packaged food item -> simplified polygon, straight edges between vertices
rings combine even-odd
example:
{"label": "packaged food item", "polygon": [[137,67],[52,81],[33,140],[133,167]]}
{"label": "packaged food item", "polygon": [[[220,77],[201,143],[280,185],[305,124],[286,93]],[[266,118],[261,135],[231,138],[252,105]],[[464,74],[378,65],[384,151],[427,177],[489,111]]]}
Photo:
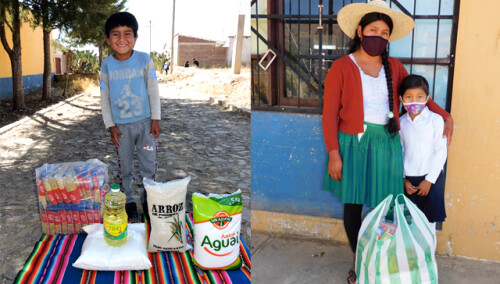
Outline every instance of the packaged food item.
{"label": "packaged food item", "polygon": [[222,270],[239,268],[242,264],[239,256],[240,246],[239,242],[241,226],[241,214],[242,210],[241,191],[238,190],[232,194],[209,194],[208,196],[198,193],[194,193],[192,197],[193,205],[194,233],[194,263],[203,269],[215,269]]}
{"label": "packaged food item", "polygon": [[77,205],[69,205],[71,206],[71,210],[73,218],[74,225],[75,231],[75,233],[77,233],[81,232],[82,228],[82,226],[80,220],[80,215],[78,211]]}
{"label": "packaged food item", "polygon": [[49,226],[49,230],[48,230],[50,234],[56,234],[55,230],[54,215],[51,207],[53,206],[49,205],[48,204],[47,211],[47,218]]}
{"label": "packaged food item", "polygon": [[121,246],[126,242],[127,238],[127,229],[128,217],[125,210],[126,195],[120,191],[119,185],[113,184],[110,192],[106,194],[105,199],[105,212],[103,220],[104,228],[104,238],[107,244],[111,246]]}
{"label": "packaged food item", "polygon": [[46,209],[46,205],[44,206],[41,201],[39,204],[39,206],[40,216],[42,224],[42,231],[43,233],[48,235],[50,234],[49,227],[49,223]]}
{"label": "packaged food item", "polygon": [[60,206],[57,204],[52,206],[52,210],[54,218],[54,231],[57,232],[61,233],[61,221],[59,209]]}
{"label": "packaged food item", "polygon": [[57,234],[67,234],[80,233],[83,225],[98,223],[102,223],[104,197],[108,190],[108,186],[107,165],[96,159],[92,159],[84,162],[73,162],[57,164],[45,164],[36,170],[36,179],[37,193],[39,201],[39,209],[43,233],[48,235]]}
{"label": "packaged food item", "polygon": [[42,179],[38,179],[37,177],[37,186],[39,202],[39,206],[40,210],[43,208],[47,208],[46,189],[45,183],[43,181],[43,177],[40,178]]}
{"label": "packaged food item", "polygon": [[176,251],[183,252],[191,248],[186,242],[185,203],[187,190],[187,186],[192,177],[185,177],[187,178],[162,183],[146,178],[143,179],[144,188],[147,192],[148,210],[151,222],[151,230],[148,248],[148,252],[167,251]]}
{"label": "packaged food item", "polygon": [[94,224],[83,227],[84,231],[88,234],[82,246],[81,254],[78,258],[72,265],[77,268],[81,269],[103,271],[146,270],[152,267],[145,245],[146,242],[145,223],[136,223],[128,225],[128,241],[123,245],[118,247],[114,246],[110,246],[103,240],[104,236],[103,224]]}
{"label": "packaged food item", "polygon": [[388,239],[392,238],[392,237],[396,231],[397,227],[398,226],[390,222],[381,221],[378,226],[377,229],[377,240],[381,240]]}
{"label": "packaged food item", "polygon": [[61,222],[61,234],[68,234],[68,230],[66,214],[65,206],[64,204],[60,204],[59,207],[59,214]]}
{"label": "packaged food item", "polygon": [[65,215],[66,213],[67,229],[67,234],[74,234],[75,232],[75,230],[73,218],[71,208],[71,204],[68,204],[66,208]]}

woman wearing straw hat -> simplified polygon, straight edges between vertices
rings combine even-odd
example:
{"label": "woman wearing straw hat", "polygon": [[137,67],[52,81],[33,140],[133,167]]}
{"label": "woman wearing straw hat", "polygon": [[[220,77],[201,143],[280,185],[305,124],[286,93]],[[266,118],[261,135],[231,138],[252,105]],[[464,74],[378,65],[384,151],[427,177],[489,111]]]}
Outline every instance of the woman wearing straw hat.
{"label": "woman wearing straw hat", "polygon": [[[401,81],[409,74],[398,60],[388,56],[386,49],[387,43],[402,38],[412,31],[414,23],[411,17],[391,9],[384,0],[375,0],[365,4],[358,3],[348,5],[340,10],[337,17],[338,23],[343,32],[352,39],[350,54],[334,61],[325,81],[323,116],[323,131],[328,154],[325,170],[324,189],[332,192],[344,205],[344,226],[353,254],[356,250],[358,233],[361,225],[362,206],[365,204],[373,208],[389,194],[404,193],[401,144],[398,136],[399,124],[398,114],[400,103],[398,89]],[[445,121],[444,136],[448,137],[449,146],[453,130],[453,121],[450,115],[429,98],[428,106],[432,111],[442,116]],[[348,283],[355,283],[354,262],[347,278]]]}

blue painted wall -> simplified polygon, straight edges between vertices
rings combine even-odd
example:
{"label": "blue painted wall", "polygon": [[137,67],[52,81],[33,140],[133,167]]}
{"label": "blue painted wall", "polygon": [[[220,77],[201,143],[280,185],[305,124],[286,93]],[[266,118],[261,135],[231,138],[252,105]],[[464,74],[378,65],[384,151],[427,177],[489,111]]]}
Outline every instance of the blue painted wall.
{"label": "blue painted wall", "polygon": [[[43,84],[43,74],[39,74],[35,75],[29,75],[23,76],[23,82],[25,94],[26,93],[37,91],[41,89]],[[12,77],[8,77],[6,78],[0,78],[0,98],[12,98],[13,94],[12,85]],[[53,82],[54,73],[51,73],[51,79]]]}
{"label": "blue painted wall", "polygon": [[323,138],[321,116],[316,114],[304,114],[252,111],[251,122],[251,151],[252,209],[292,214],[334,218],[341,219],[343,206],[331,193],[322,190],[325,161],[327,153]]}

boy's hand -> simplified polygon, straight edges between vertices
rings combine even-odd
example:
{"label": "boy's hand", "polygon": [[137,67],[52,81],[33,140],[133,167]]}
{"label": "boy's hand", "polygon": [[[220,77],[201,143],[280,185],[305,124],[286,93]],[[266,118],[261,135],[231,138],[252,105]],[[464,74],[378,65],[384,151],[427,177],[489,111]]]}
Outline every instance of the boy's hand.
{"label": "boy's hand", "polygon": [[417,187],[418,191],[417,195],[422,196],[427,196],[430,190],[432,183],[426,180],[423,180]]}
{"label": "boy's hand", "polygon": [[411,184],[411,182],[406,179],[404,179],[404,184],[405,192],[409,195],[410,195],[414,194],[417,190],[417,188]]}
{"label": "boy's hand", "polygon": [[343,164],[342,159],[338,150],[334,150],[329,153],[328,174],[335,180],[340,181],[342,177],[342,170]]}
{"label": "boy's hand", "polygon": [[154,136],[156,140],[159,137],[160,131],[159,121],[157,120],[152,120],[151,124],[151,128],[150,135]]}
{"label": "boy's hand", "polygon": [[116,126],[113,126],[109,128],[109,131],[111,135],[112,143],[117,147],[119,147],[120,144],[118,140],[118,136],[121,136],[119,137],[123,138],[123,135],[122,134]]}

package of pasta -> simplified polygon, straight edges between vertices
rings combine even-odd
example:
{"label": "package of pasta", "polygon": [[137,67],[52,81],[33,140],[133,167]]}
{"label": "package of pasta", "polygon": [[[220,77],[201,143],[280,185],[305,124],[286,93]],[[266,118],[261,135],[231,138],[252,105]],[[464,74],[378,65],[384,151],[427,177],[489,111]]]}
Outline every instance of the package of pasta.
{"label": "package of pasta", "polygon": [[73,234],[81,232],[82,226],[95,223],[102,223],[102,205],[104,197],[108,190],[108,173],[107,165],[96,159],[92,159],[85,161],[72,162],[53,164],[45,164],[35,170],[36,178],[37,194],[39,201],[39,210],[43,233],[48,235],[61,234]]}
{"label": "package of pasta", "polygon": [[194,193],[192,197],[193,205],[194,233],[194,252],[193,250],[194,263],[202,269],[212,269],[222,270],[235,269],[241,266],[239,237],[241,229],[241,216],[242,210],[241,191],[239,190],[231,194],[209,194],[208,196],[198,193]]}
{"label": "package of pasta", "polygon": [[151,224],[151,229],[148,247],[148,252],[169,251],[174,251],[183,252],[192,248],[186,242],[185,203],[187,190],[187,186],[191,178],[190,176],[183,179],[174,180],[164,183],[155,182],[153,179],[143,178],[144,187],[147,193],[148,208]]}

